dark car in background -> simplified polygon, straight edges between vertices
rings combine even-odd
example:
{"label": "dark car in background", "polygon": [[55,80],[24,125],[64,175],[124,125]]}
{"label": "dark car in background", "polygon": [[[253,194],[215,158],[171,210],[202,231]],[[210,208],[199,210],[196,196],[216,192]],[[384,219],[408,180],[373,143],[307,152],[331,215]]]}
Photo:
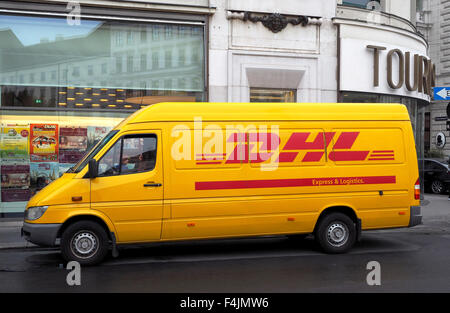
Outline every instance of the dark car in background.
{"label": "dark car in background", "polygon": [[450,184],[450,173],[449,166],[447,162],[443,160],[431,159],[423,159],[424,179],[424,186],[426,192],[431,192],[435,194],[442,194],[447,192]]}

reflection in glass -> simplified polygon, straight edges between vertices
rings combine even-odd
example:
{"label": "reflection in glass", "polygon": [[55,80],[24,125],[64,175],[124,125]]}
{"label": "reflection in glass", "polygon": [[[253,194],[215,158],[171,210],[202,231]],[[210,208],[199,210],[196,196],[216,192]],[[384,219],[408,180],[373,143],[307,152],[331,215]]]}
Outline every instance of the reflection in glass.
{"label": "reflection in glass", "polygon": [[[146,96],[162,96],[158,91],[164,87],[168,96],[185,96],[199,101],[204,100],[204,43],[202,26],[163,25],[147,23],[131,23],[111,21],[82,20],[80,26],[69,26],[64,18],[49,18],[7,15],[1,15],[0,24],[0,72],[1,106],[14,107],[19,106],[23,107],[108,108],[127,108],[126,98],[119,99],[114,97],[95,99],[96,93],[105,88],[112,94],[119,90],[144,90]],[[94,95],[83,94],[83,88],[93,88]],[[173,83],[169,84],[158,83],[168,80]]]}

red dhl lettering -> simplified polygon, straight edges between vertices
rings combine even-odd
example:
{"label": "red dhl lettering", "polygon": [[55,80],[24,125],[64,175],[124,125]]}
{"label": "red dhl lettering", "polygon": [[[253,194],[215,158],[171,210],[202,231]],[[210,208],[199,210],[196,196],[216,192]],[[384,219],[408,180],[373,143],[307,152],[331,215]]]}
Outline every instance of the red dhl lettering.
{"label": "red dhl lettering", "polygon": [[[221,164],[224,159],[226,164],[243,163],[262,163],[271,159],[277,149],[279,148],[281,141],[278,135],[274,133],[233,133],[227,140],[228,143],[235,143],[236,145],[233,150],[228,156],[225,154],[201,154],[196,156],[197,164],[201,165],[214,164]],[[300,162],[304,163],[313,162],[320,162],[323,158],[325,154],[325,149],[329,147],[337,132],[330,132],[318,133],[312,141],[308,141],[312,132],[293,132],[279,153],[274,163],[291,163],[295,161],[301,152],[307,150]],[[395,160],[395,155],[393,150],[355,151],[350,151],[359,136],[360,132],[342,132],[336,140],[331,150],[328,154],[328,159],[335,162],[342,161],[378,161]],[[254,152],[258,146],[260,152]],[[319,151],[309,151],[311,150],[321,150]]]}

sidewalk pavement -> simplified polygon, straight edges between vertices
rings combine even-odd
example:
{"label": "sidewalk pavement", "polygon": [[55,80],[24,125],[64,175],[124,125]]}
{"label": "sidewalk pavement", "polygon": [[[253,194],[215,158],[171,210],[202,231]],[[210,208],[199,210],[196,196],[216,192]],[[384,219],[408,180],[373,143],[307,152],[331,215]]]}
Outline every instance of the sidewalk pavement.
{"label": "sidewalk pavement", "polygon": [[23,218],[0,218],[0,249],[15,248],[26,248],[37,247],[37,246],[27,241],[21,237],[21,230],[23,223]]}
{"label": "sidewalk pavement", "polygon": [[[411,229],[426,230],[424,229],[432,230],[450,232],[450,201],[448,201],[448,196],[444,195],[439,195],[425,194],[422,204],[423,225],[417,226]],[[21,237],[21,228],[23,224],[23,219],[19,218],[0,218],[0,249],[23,248],[36,248],[39,247],[27,241]]]}

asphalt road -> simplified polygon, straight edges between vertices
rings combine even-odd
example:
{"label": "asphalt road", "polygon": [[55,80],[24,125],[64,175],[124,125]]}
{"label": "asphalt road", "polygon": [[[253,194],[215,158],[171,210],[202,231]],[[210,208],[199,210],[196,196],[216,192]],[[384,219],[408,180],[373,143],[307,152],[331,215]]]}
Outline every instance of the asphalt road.
{"label": "asphalt road", "polygon": [[[0,249],[0,293],[17,292],[149,292],[212,293],[315,292],[450,292],[450,204],[445,196],[431,196],[431,200],[439,201],[440,205],[433,207],[433,213],[424,211],[424,224],[410,229],[363,232],[363,238],[350,253],[342,255],[327,255],[317,250],[312,238],[296,241],[281,237],[276,237],[155,244],[144,247],[131,247],[121,250],[119,258],[110,258],[97,267],[81,267],[81,286],[69,286],[65,280],[70,271],[65,268],[58,249]],[[380,286],[368,286],[366,279],[371,271],[365,268],[370,261],[377,261],[380,265]]]}

